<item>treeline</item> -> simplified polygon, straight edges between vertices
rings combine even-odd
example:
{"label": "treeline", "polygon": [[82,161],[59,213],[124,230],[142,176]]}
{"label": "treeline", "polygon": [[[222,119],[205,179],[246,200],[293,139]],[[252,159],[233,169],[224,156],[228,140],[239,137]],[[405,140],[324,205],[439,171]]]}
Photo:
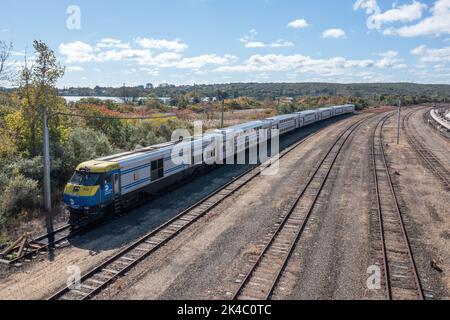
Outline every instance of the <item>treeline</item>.
{"label": "treeline", "polygon": [[348,84],[326,83],[231,83],[227,84],[195,85],[196,86],[187,85],[180,86],[166,85],[147,89],[143,86],[114,88],[108,87],[82,88],[75,88],[59,89],[59,95],[89,96],[105,96],[135,98],[142,97],[152,94],[158,97],[175,97],[190,94],[194,94],[203,97],[217,97],[219,92],[225,92],[228,97],[236,98],[239,97],[251,97],[262,100],[268,97],[276,97],[285,96],[289,97],[316,96],[349,96],[368,99],[381,100],[386,96],[398,96],[404,97],[408,96],[423,97],[438,99],[450,99],[450,85],[423,84],[405,83],[374,83]]}

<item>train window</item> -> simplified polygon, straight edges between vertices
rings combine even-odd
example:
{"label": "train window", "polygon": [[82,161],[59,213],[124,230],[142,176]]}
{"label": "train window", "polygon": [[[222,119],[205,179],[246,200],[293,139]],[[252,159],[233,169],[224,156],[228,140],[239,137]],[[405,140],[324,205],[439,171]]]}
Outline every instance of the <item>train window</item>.
{"label": "train window", "polygon": [[138,171],[134,172],[134,176],[133,174],[134,178],[134,181],[138,181],[139,179],[139,172]]}
{"label": "train window", "polygon": [[106,174],[104,177],[104,185],[108,185],[112,183],[112,179],[110,174]]}
{"label": "train window", "polygon": [[163,159],[159,159],[151,162],[151,180],[154,181],[160,179],[164,177],[164,161]]}

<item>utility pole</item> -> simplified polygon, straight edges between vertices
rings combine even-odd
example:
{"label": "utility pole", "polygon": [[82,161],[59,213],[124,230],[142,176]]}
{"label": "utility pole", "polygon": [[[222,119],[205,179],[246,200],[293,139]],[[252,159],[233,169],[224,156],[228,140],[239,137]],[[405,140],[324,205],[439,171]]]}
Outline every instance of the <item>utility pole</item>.
{"label": "utility pole", "polygon": [[48,119],[46,107],[42,107],[41,110],[42,115],[43,131],[43,151],[44,177],[43,181],[44,193],[44,209],[46,217],[46,223],[47,229],[49,236],[49,243],[51,248],[54,242],[53,227],[53,219],[51,197],[51,177],[50,146],[49,138]]}
{"label": "utility pole", "polygon": [[123,83],[123,96],[124,104],[125,104],[128,102],[126,101],[127,99],[125,91],[126,90],[125,87],[125,83]]}
{"label": "utility pole", "polygon": [[398,103],[398,117],[397,121],[398,119],[397,138],[397,145],[399,145],[400,141],[400,124],[401,108],[401,98]]}
{"label": "utility pole", "polygon": [[221,128],[224,128],[224,103],[225,99],[223,97],[222,99],[222,104],[221,119]]}
{"label": "utility pole", "polygon": [[52,209],[51,206],[51,201],[50,170],[50,161],[49,140],[48,121],[46,108],[44,106],[41,110],[42,114],[43,130],[43,139],[44,137],[43,146],[44,168],[44,208],[47,213],[50,213]]}

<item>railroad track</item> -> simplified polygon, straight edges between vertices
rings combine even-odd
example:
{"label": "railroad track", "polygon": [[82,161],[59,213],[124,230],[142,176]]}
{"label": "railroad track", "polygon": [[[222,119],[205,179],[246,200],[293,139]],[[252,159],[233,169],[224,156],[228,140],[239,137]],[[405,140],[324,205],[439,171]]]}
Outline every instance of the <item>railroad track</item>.
{"label": "railroad track", "polygon": [[371,143],[374,193],[376,198],[376,205],[378,229],[381,245],[382,262],[384,273],[384,283],[386,290],[386,298],[389,300],[401,300],[424,299],[424,295],[422,286],[407,233],[397,197],[393,185],[387,161],[383,143],[383,127],[386,122],[393,114],[384,117],[378,122],[373,131]]}
{"label": "railroad track", "polygon": [[425,144],[417,139],[416,135],[410,125],[409,120],[411,116],[417,112],[417,110],[408,112],[403,119],[403,127],[408,141],[411,146],[419,156],[423,160],[427,166],[444,184],[450,191],[450,173],[445,166],[433,153]]}
{"label": "railroad track", "polygon": [[[98,266],[95,267],[82,276],[78,285],[68,286],[62,289],[47,299],[50,300],[87,300],[92,298],[141,261],[153,253],[195,222],[251,181],[261,174],[263,170],[273,164],[269,162],[264,164],[253,166],[237,177],[225,185],[221,187],[197,203],[186,209],[173,218],[162,225],[155,230],[144,236],[127,246]],[[282,151],[279,157],[281,159],[293,150],[320,132],[320,131],[311,134],[307,137],[293,144]]]}
{"label": "railroad track", "polygon": [[317,201],[335,163],[340,153],[346,142],[361,124],[371,117],[367,117],[352,124],[343,131],[334,142],[307,181],[296,200],[277,228],[264,248],[248,272],[245,276],[236,292],[232,298],[234,300],[266,300],[270,299],[294,249],[297,242],[304,230]]}

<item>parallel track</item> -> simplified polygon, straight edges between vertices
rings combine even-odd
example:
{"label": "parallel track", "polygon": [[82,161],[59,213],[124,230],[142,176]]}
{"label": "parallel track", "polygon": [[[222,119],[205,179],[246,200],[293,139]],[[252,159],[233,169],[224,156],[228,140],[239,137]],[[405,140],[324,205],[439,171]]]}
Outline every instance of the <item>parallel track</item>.
{"label": "parallel track", "polygon": [[[137,240],[109,258],[100,265],[95,267],[81,277],[79,286],[75,287],[66,287],[49,297],[48,300],[87,300],[92,298],[141,261],[156,251],[184,230],[206,214],[255,178],[260,175],[264,168],[270,167],[271,163],[268,163],[252,167],[231,181],[189,208],[185,210],[153,231]],[[279,154],[281,159],[297,147],[322,131],[318,131],[288,147]]]}
{"label": "parallel track", "polygon": [[387,120],[393,115],[387,115],[378,122],[373,131],[371,143],[372,155],[372,165],[374,188],[375,190],[380,238],[384,273],[384,282],[386,290],[386,297],[388,300],[417,299],[424,300],[423,290],[402,215],[396,194],[393,185],[384,148],[383,135],[383,127]]}
{"label": "parallel track", "polygon": [[425,162],[427,166],[444,184],[450,191],[450,173],[445,166],[433,153],[426,145],[417,139],[415,134],[409,122],[411,116],[418,111],[410,111],[403,119],[403,125],[406,136],[408,141],[411,146],[419,156]]}
{"label": "parallel track", "polygon": [[266,300],[270,299],[297,243],[305,228],[311,214],[327,180],[334,165],[340,153],[346,142],[361,124],[371,117],[367,117],[354,123],[348,127],[339,135],[307,181],[293,205],[281,222],[267,244],[246,275],[232,299],[235,300]]}

